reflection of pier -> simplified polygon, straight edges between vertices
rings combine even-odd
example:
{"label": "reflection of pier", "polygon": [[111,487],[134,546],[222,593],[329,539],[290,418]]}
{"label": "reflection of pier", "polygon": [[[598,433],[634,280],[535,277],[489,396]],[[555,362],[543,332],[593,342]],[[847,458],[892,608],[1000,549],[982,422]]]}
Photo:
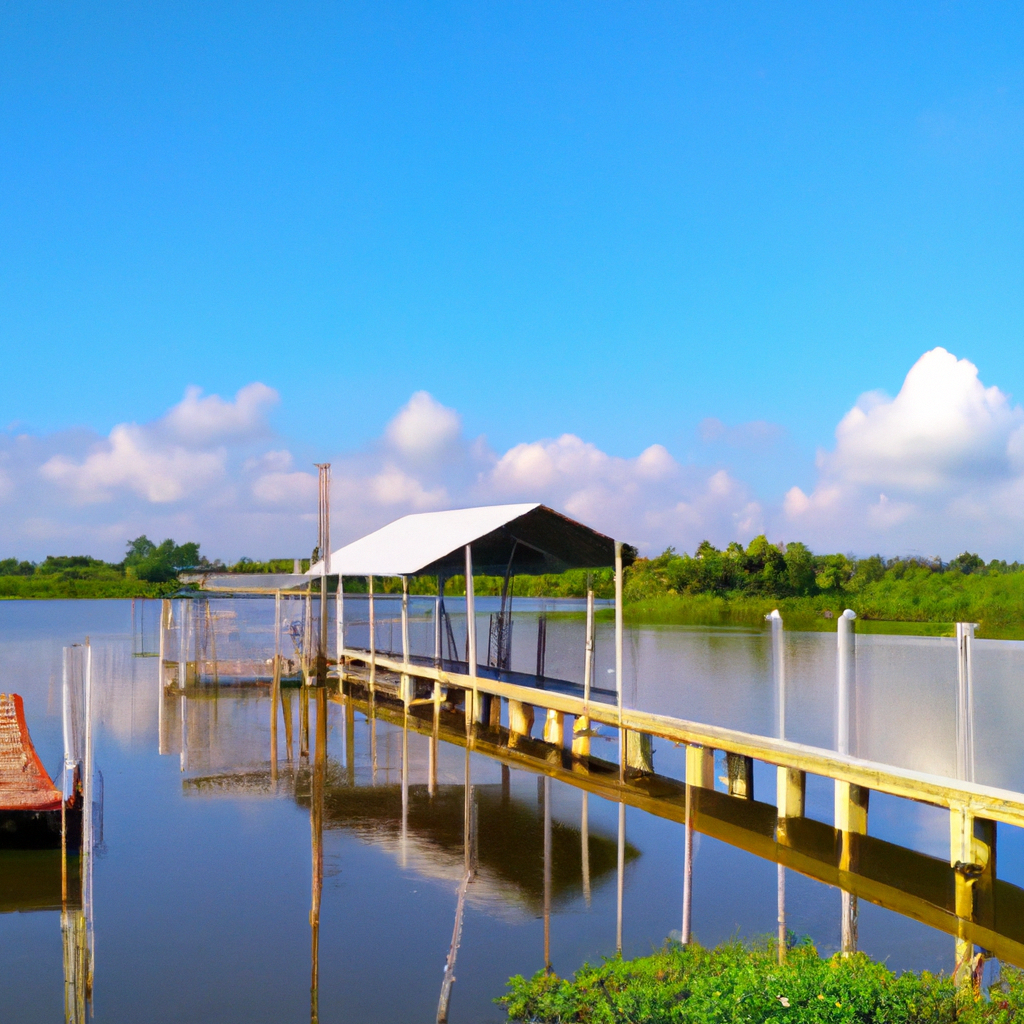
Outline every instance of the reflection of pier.
{"label": "reflection of pier", "polygon": [[[1024,794],[975,784],[972,765],[971,628],[958,627],[957,779],[908,770],[857,758],[851,736],[853,621],[849,612],[838,621],[835,750],[809,746],[785,739],[785,667],[776,646],[778,728],[774,736],[761,736],[623,706],[622,546],[537,504],[411,515],[329,555],[305,576],[280,577],[263,588],[276,597],[273,654],[266,650],[262,664],[271,666],[275,732],[278,702],[291,707],[283,692],[282,604],[301,609],[301,679],[318,692],[336,683],[347,713],[356,705],[373,721],[383,717],[516,767],[549,776],[619,803],[621,827],[626,803],[685,824],[684,936],[689,938],[691,830],[703,831],[843,890],[843,952],[857,948],[857,898],[864,898],[955,935],[958,971],[972,959],[975,945],[1024,967],[1020,890],[996,877],[996,823],[1024,827]],[[514,671],[510,654],[514,574],[613,565],[616,579],[614,691],[594,686],[593,599],[588,602],[585,645],[581,643],[582,680],[549,680],[544,669],[545,627],[538,621],[536,672]],[[868,836],[869,795],[874,791],[943,808],[950,814],[950,856],[946,863]],[[473,576],[480,572],[504,577],[500,611],[491,616],[487,658],[478,657]],[[401,580],[400,615],[394,618],[401,642],[380,643],[374,587],[382,576]],[[427,575],[437,579],[430,633],[413,642],[410,581]],[[828,778],[834,786],[834,817],[829,825],[808,820],[804,807],[807,774]],[[164,657],[161,679],[177,679],[179,695],[200,679],[219,679],[216,655],[204,673],[198,652],[191,662]],[[457,641],[445,603],[445,582],[457,574],[466,579],[466,642]],[[653,740],[685,747],[685,779],[677,781],[654,773]],[[754,761],[775,768],[774,804],[754,800]],[[619,741],[615,764],[591,756],[591,740],[603,728]],[[342,585],[346,576],[365,577],[367,589],[356,616]],[[715,752],[723,753],[727,767],[726,793],[715,789]],[[306,714],[298,724],[300,758],[309,751],[309,722]],[[779,934],[785,927],[785,878],[779,872]],[[210,589],[228,592],[237,581],[208,581]],[[772,634],[781,641],[781,620],[775,617]],[[301,589],[301,596],[285,596],[288,587]],[[620,895],[623,859],[617,858]]]}

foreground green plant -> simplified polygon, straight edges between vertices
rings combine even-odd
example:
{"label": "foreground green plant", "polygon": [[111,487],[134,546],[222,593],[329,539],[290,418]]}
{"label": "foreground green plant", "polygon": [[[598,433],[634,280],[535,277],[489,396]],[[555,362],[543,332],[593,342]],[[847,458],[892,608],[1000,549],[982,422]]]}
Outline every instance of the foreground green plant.
{"label": "foreground green plant", "polygon": [[1002,981],[992,989],[990,999],[976,999],[958,994],[950,978],[925,972],[897,974],[862,953],[822,959],[808,941],[789,949],[784,963],[778,964],[777,947],[771,942],[750,946],[735,942],[712,949],[671,943],[651,955],[628,961],[614,957],[595,967],[585,964],[571,980],[540,972],[528,980],[518,975],[509,980],[507,994],[501,998],[511,1021],[604,1024],[655,1024],[685,1022],[725,1024],[792,1020],[801,1024],[982,1024],[1004,1024],[1024,1020],[1024,972],[1004,967]]}

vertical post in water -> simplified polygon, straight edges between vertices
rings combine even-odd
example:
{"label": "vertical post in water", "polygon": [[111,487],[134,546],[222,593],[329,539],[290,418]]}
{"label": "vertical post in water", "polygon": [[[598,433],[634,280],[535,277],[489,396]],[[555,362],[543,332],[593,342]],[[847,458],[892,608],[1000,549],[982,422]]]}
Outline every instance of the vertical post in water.
{"label": "vertical post in water", "polygon": [[344,660],[343,655],[345,642],[344,637],[344,611],[343,576],[339,570],[335,603],[336,607],[336,659],[339,687],[339,693],[343,688],[343,672]]}
{"label": "vertical post in water", "polygon": [[618,834],[617,857],[617,914],[616,937],[616,950],[620,955],[622,951],[624,879],[625,853],[625,834],[626,812],[625,804],[621,801],[618,806]]}
{"label": "vertical post in water", "polygon": [[84,709],[85,713],[82,794],[82,843],[80,855],[81,889],[87,941],[86,993],[92,992],[94,938],[93,931],[93,886],[92,882],[94,837],[93,828],[93,774],[94,770],[93,729],[93,706],[92,695],[93,685],[91,644],[87,636],[85,646]]}
{"label": "vertical post in water", "polygon": [[327,588],[327,578],[330,573],[330,463],[316,464],[319,476],[318,525],[318,545],[321,561],[319,610],[320,614],[320,625],[316,665],[317,685],[325,685],[327,668],[329,611]]}
{"label": "vertical post in water", "polygon": [[[849,754],[851,745],[851,706],[855,667],[854,626],[856,614],[847,608],[839,618],[837,625],[836,749],[841,754]],[[837,780],[835,785],[835,829],[841,833],[840,871],[856,870],[858,836],[867,832],[868,790],[855,784]],[[856,951],[858,943],[858,906],[857,897],[842,889],[841,949],[845,956]]]}
{"label": "vertical post in water", "polygon": [[693,801],[696,793],[701,789],[714,789],[714,751],[710,748],[687,745],[685,754],[686,798],[684,833],[684,864],[683,915],[681,933],[682,944],[689,944],[691,937],[693,860],[693,822],[694,810]]}
{"label": "vertical post in water", "polygon": [[468,672],[472,681],[472,691],[467,691],[466,700],[466,715],[467,731],[470,727],[470,723],[476,721],[481,711],[476,685],[477,667],[477,653],[475,603],[472,551],[471,545],[465,545],[465,574],[467,633],[467,646]]}
{"label": "vertical post in water", "polygon": [[413,681],[408,669],[410,656],[408,607],[409,595],[409,579],[407,575],[402,575],[401,623],[401,631],[403,666],[403,672],[401,676],[401,698],[407,709],[413,698]]}
{"label": "vertical post in water", "polygon": [[625,764],[625,741],[622,725],[623,699],[623,580],[622,543],[615,540],[614,545],[615,573],[615,667],[619,729],[619,754],[620,780],[624,778]]}
{"label": "vertical post in water", "polygon": [[[442,668],[442,629],[441,612],[443,601],[445,578],[440,572],[437,577],[437,585],[438,595],[435,600],[434,619],[434,665],[437,670]],[[439,714],[441,699],[441,683],[436,678],[433,685],[433,695],[435,714],[435,719]]]}
{"label": "vertical post in water", "polygon": [[375,693],[376,645],[376,630],[374,600],[374,579],[371,574],[368,578],[368,615],[369,637],[369,654],[370,658],[369,671],[369,688],[371,701]]}
{"label": "vertical post in water", "polygon": [[956,708],[956,739],[957,743],[956,758],[957,777],[962,780],[971,782],[975,781],[975,765],[973,707],[973,669],[972,648],[976,623],[958,623],[956,625],[956,635],[958,659],[957,695]]}
{"label": "vertical post in water", "polygon": [[836,749],[841,754],[850,754],[851,730],[850,713],[855,666],[854,639],[854,624],[857,614],[850,609],[846,609],[839,618],[837,624],[837,676],[836,699]]}
{"label": "vertical post in water", "polygon": [[589,849],[589,794],[584,790],[582,794],[581,821],[581,856],[582,886],[585,903],[589,907],[591,903],[591,883]]}
{"label": "vertical post in water", "polygon": [[[786,721],[786,692],[783,620],[779,609],[775,609],[766,617],[771,624],[773,677],[776,709],[776,733],[779,739],[785,739]],[[784,960],[786,951],[785,866],[781,863],[777,863],[777,896],[778,956],[780,963]],[[780,842],[784,839],[787,805],[783,802],[791,792],[793,780],[791,770],[784,767],[777,767],[778,814],[777,835]]]}
{"label": "vertical post in water", "polygon": [[281,610],[281,594],[278,590],[275,594],[274,652],[273,661],[273,671],[271,691],[271,712],[270,735],[271,757],[271,780],[276,786],[278,770],[278,720],[280,697],[281,667],[280,640]]}
{"label": "vertical post in water", "polygon": [[550,776],[545,775],[543,781],[544,816],[543,821],[543,845],[544,867],[543,881],[544,887],[544,955],[545,971],[550,972],[551,968],[550,941],[550,926],[552,883],[552,834]]}
{"label": "vertical post in water", "polygon": [[573,753],[583,757],[590,756],[590,720],[588,714],[594,667],[594,590],[588,577],[586,616],[584,679],[584,714],[575,718],[573,731],[575,735],[573,741]]}

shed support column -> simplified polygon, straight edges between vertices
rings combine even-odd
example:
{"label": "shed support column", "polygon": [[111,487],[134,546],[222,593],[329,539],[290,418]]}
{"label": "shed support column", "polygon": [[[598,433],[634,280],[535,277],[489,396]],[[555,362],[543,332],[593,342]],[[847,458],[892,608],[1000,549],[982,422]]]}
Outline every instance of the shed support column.
{"label": "shed support column", "polygon": [[336,599],[336,656],[339,685],[339,690],[342,690],[344,660],[343,656],[344,646],[344,611],[343,576],[339,572]]}
{"label": "shed support column", "polygon": [[961,987],[975,986],[980,978],[980,961],[975,961],[973,943],[965,937],[964,922],[975,921],[988,927],[994,927],[994,908],[993,893],[996,870],[996,822],[976,817],[964,808],[953,807],[950,812],[951,851],[950,862],[955,870],[955,910],[958,920],[958,929],[954,978]]}
{"label": "shed support column", "polygon": [[730,795],[752,800],[754,795],[753,758],[731,753],[726,754],[728,781],[728,791]]}
{"label": "shed support column", "polygon": [[[410,655],[409,644],[408,602],[409,594],[409,583],[408,576],[403,576],[402,580],[401,629],[403,668],[408,668]],[[414,697],[414,685],[412,677],[407,671],[403,671],[400,684],[401,690],[401,699],[407,708]]]}
{"label": "shed support column", "polygon": [[466,694],[466,712],[467,722],[471,721],[476,724],[487,725],[489,717],[489,707],[485,709],[476,685],[476,680],[478,669],[475,606],[472,551],[471,545],[465,545],[465,564],[468,674],[471,678],[473,689]]}

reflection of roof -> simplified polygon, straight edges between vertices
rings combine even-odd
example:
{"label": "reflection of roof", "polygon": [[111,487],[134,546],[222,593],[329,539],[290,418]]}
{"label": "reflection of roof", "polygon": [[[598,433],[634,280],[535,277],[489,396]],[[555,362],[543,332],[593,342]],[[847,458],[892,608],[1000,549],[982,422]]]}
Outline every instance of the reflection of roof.
{"label": "reflection of roof", "polygon": [[[511,560],[513,572],[533,574],[609,566],[614,563],[614,544],[612,539],[535,502],[413,514],[402,518],[330,554],[329,573],[355,576],[450,575],[465,572],[464,548],[471,545],[476,573],[503,575]],[[311,567],[308,575],[317,576],[324,570],[322,560]]]}
{"label": "reflection of roof", "polygon": [[0,913],[60,910],[64,905],[76,907],[81,905],[80,860],[77,854],[67,858],[67,899],[63,900],[61,850],[0,850]]}

